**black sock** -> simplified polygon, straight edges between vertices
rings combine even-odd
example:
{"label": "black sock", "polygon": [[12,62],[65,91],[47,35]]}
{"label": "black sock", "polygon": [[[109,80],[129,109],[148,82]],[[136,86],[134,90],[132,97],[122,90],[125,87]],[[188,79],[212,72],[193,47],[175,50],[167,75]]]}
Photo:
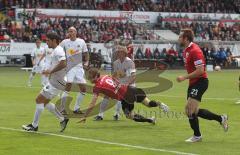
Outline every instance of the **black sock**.
{"label": "black sock", "polygon": [[155,101],[150,101],[149,103],[149,107],[155,107],[160,106],[158,105],[160,104]]}
{"label": "black sock", "polygon": [[200,130],[199,127],[199,123],[198,118],[194,113],[190,119],[189,117],[189,122],[192,129],[193,129],[195,137],[196,136],[201,136]]}
{"label": "black sock", "polygon": [[134,116],[133,120],[137,122],[147,122],[152,123],[152,120],[148,118],[146,118],[143,116],[139,114],[134,114]]}
{"label": "black sock", "polygon": [[219,122],[220,124],[222,121],[222,117],[219,115],[213,113],[205,109],[199,109],[198,114],[199,117],[209,120],[215,120]]}

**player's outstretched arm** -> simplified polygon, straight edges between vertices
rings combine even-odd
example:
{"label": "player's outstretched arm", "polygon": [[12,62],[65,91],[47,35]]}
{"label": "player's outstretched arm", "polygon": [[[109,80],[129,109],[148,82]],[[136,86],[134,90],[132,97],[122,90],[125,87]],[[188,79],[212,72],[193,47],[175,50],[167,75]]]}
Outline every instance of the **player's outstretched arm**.
{"label": "player's outstretched arm", "polygon": [[81,120],[77,123],[84,123],[85,122],[87,117],[91,112],[95,106],[97,102],[98,96],[98,94],[94,94],[91,102],[89,105],[89,106],[85,114],[84,113],[84,117],[80,119]]}

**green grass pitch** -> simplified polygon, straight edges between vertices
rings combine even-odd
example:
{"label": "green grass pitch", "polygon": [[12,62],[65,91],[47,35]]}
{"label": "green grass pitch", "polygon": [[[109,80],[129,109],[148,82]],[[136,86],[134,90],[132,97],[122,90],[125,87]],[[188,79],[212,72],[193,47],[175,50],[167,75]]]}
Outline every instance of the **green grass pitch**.
{"label": "green grass pitch", "polygon": [[[115,109],[113,108],[105,113],[104,121],[98,122],[93,121],[93,117],[90,117],[85,124],[77,124],[78,119],[71,119],[69,124],[64,133],[59,133],[59,125],[57,119],[45,109],[40,120],[39,131],[44,133],[33,133],[21,132],[21,125],[32,122],[35,109],[35,98],[41,89],[40,84],[40,77],[36,76],[32,88],[27,87],[26,84],[28,79],[29,73],[20,70],[20,68],[10,68],[0,67],[0,155],[14,154],[65,155],[141,155],[170,154],[182,154],[186,153],[199,154],[219,154],[228,155],[239,154],[240,138],[240,134],[239,130],[240,126],[240,105],[236,105],[235,103],[239,97],[238,82],[239,71],[235,70],[231,70],[209,73],[209,77],[210,83],[208,91],[204,95],[201,107],[206,108],[210,110],[221,114],[225,113],[229,115],[229,123],[230,127],[228,133],[224,133],[220,125],[217,122],[200,119],[200,125],[203,136],[203,141],[199,143],[188,144],[183,141],[193,135],[189,126],[187,118],[184,116],[177,117],[162,115],[159,117],[155,126],[149,124],[137,123],[127,119],[122,116],[119,122],[113,121],[112,117]],[[178,113],[183,112],[186,98],[187,81],[180,84],[175,82],[175,76],[186,73],[183,71],[166,71],[159,75],[173,81],[173,87],[167,91],[150,96],[150,98],[163,101],[169,105],[172,111]],[[135,106],[136,110],[148,112],[159,109],[149,109],[139,104]],[[91,95],[86,95],[82,106],[86,108],[90,100]],[[138,87],[146,87],[148,83],[139,83]],[[75,93],[71,95],[75,97]]]}

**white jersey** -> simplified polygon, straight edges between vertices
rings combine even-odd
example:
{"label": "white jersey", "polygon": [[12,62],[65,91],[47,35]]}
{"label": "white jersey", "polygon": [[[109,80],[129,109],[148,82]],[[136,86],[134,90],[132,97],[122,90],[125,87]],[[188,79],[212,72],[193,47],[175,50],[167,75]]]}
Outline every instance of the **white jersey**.
{"label": "white jersey", "polygon": [[45,55],[44,60],[45,65],[48,65],[46,66],[51,65],[52,57],[53,49],[52,48],[48,48],[48,46],[46,46],[44,52]]}
{"label": "white jersey", "polygon": [[42,47],[38,48],[36,48],[32,51],[31,56],[32,57],[33,57],[35,65],[37,65],[39,62],[44,53],[44,48]]}
{"label": "white jersey", "polygon": [[[65,86],[64,79],[65,73],[65,69],[63,69],[61,70],[56,72],[52,74],[51,75],[49,81],[50,82],[46,85],[45,85],[41,92],[42,95],[48,99],[50,99],[50,100],[56,96],[60,93],[60,90],[64,90]],[[66,60],[65,53],[62,47],[61,46],[57,46],[54,50],[53,48],[51,59],[51,66],[50,68],[51,70],[57,66],[62,60]]]}
{"label": "white jersey", "polygon": [[52,57],[53,49],[52,48],[48,48],[48,46],[47,46],[44,48],[44,52],[45,56],[43,60],[41,61],[43,61],[42,70],[47,70],[51,68],[52,64]]}
{"label": "white jersey", "polygon": [[[124,72],[126,76],[122,78],[119,79],[120,83],[122,84],[126,84],[128,82],[129,78],[132,74],[133,73],[137,72],[136,71],[134,62],[129,58],[127,56],[123,62],[120,61],[120,59],[117,59],[115,62],[114,60],[113,67],[114,72],[119,71],[119,70]],[[135,86],[135,84],[130,84],[133,86]]]}
{"label": "white jersey", "polygon": [[55,66],[59,64],[60,61],[65,60],[66,60],[65,52],[64,51],[62,47],[61,46],[57,46],[54,50],[53,48],[51,59],[51,69],[55,68]]}
{"label": "white jersey", "polygon": [[[74,41],[69,40],[71,39],[66,39],[61,42],[60,45],[61,46],[64,48],[66,55],[67,59],[70,59],[72,60],[70,61],[76,61],[76,59],[71,59],[74,55],[80,54],[79,55],[77,62],[78,62],[76,66],[76,67],[79,66],[77,67],[82,67],[82,53],[87,52],[88,52],[87,46],[84,40],[79,38],[78,38]],[[69,60],[67,61],[70,62]],[[71,62],[73,63],[75,62]],[[67,65],[69,65],[68,63]]]}
{"label": "white jersey", "polygon": [[[65,52],[64,51],[62,47],[60,46],[58,46],[54,49],[53,50],[51,60],[52,60],[51,63],[51,67],[49,69],[51,70],[56,67],[56,66],[61,62],[59,61],[66,60]],[[52,74],[51,75],[50,79],[49,80],[51,84],[52,85],[56,88],[60,88],[58,87],[59,83],[58,81],[60,81],[60,85],[62,83],[64,83],[64,77],[66,73],[65,69],[63,69],[59,71]]]}

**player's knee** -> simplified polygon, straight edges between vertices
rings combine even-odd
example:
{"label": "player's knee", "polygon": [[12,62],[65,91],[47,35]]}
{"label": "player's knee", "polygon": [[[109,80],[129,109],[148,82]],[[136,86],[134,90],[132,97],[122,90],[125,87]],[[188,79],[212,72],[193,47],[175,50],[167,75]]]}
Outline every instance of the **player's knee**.
{"label": "player's knee", "polygon": [[84,86],[83,85],[80,89],[81,92],[84,93],[86,92],[86,87]]}
{"label": "player's knee", "polygon": [[42,103],[47,104],[49,101],[49,99],[48,99],[41,94],[39,95],[38,95],[36,99],[35,98],[36,103]]}
{"label": "player's knee", "polygon": [[35,100],[37,104],[38,103],[42,103],[42,100],[40,95],[38,95]]}
{"label": "player's knee", "polygon": [[69,92],[71,90],[72,84],[71,83],[67,83],[65,89],[65,91]]}
{"label": "player's knee", "polygon": [[198,117],[197,114],[193,113],[193,114],[188,115],[188,119],[196,119]]}

